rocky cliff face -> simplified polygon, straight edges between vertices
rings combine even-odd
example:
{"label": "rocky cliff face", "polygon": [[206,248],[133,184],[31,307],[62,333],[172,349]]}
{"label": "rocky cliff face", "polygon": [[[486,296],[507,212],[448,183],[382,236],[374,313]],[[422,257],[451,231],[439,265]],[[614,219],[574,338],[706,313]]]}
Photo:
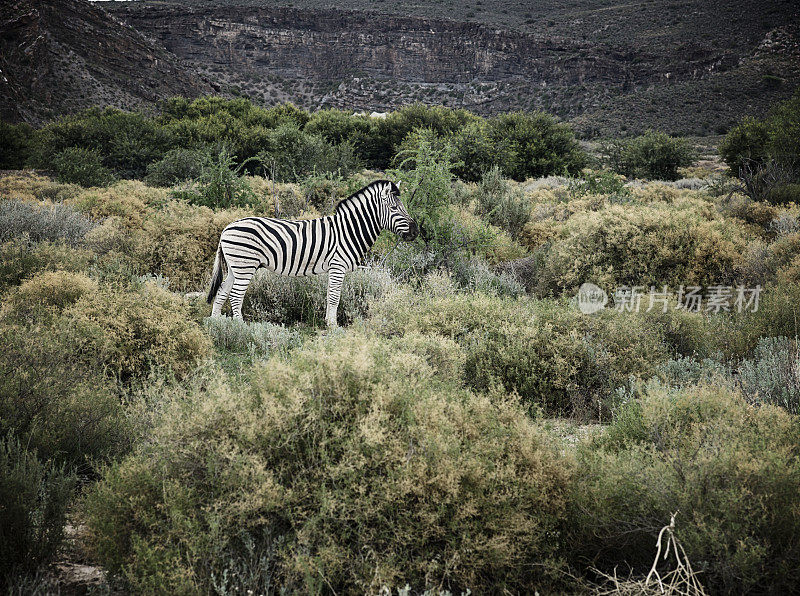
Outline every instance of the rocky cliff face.
{"label": "rocky cliff face", "polygon": [[10,121],[23,120],[34,122],[91,105],[113,105],[126,108],[133,108],[148,104],[160,98],[180,94],[192,96],[214,92],[214,86],[188,69],[176,57],[102,10],[83,0],[11,0],[3,2],[0,19],[0,117]]}
{"label": "rocky cliff face", "polygon": [[[141,5],[137,3],[112,8],[119,18],[154,37],[176,55],[201,65],[212,65],[254,75],[259,73],[336,82],[353,75],[410,83],[464,84],[476,80],[494,82],[524,79],[531,83],[558,82],[574,84],[598,80],[607,81],[644,80],[658,76],[645,56],[632,67],[628,56],[613,55],[589,44],[466,23],[418,18],[406,18],[328,10],[313,11],[279,7],[270,8],[225,6],[188,9],[172,5]],[[700,56],[682,68],[685,73],[708,67],[714,59],[710,56]]]}
{"label": "rocky cliff face", "polygon": [[[797,15],[791,0],[684,0],[673,2],[614,3],[610,0],[558,0],[537,7],[536,14],[517,28],[495,21],[492,26],[468,20],[470,7],[453,7],[452,21],[439,16],[447,3],[397,0],[393,14],[315,8],[319,0],[294,0],[306,8],[265,6],[263,0],[147,0],[90,4],[85,0],[5,0],[0,20],[0,114],[4,119],[36,121],[92,105],[143,106],[168,95],[244,95],[267,106],[285,100],[310,109],[330,107],[381,112],[416,101],[465,108],[485,115],[508,110],[545,109],[573,122],[585,134],[617,134],[656,128],[679,134],[717,134],[746,114],[757,114],[790,94],[800,82]],[[522,0],[496,14],[512,20],[532,9]],[[415,16],[399,16],[409,5],[421,7]],[[360,6],[359,0],[343,0],[345,6]]]}
{"label": "rocky cliff face", "polygon": [[[144,32],[228,90],[268,103],[288,100],[311,109],[329,107],[383,112],[414,101],[462,107],[484,114],[517,109],[544,109],[576,121],[588,133],[617,133],[652,126],[683,134],[715,132],[755,107],[760,109],[785,96],[800,82],[800,69],[784,56],[759,57],[755,43],[743,38],[727,45],[710,34],[661,45],[605,38],[607,25],[597,23],[597,35],[569,35],[494,27],[468,22],[352,11],[269,7],[243,0],[187,4],[171,2],[115,3],[112,10],[121,20]],[[759,82],[767,70],[785,81],[781,88],[768,89]],[[710,104],[696,108],[688,106],[694,94]],[[638,37],[651,40],[666,33],[642,31]],[[613,113],[613,124],[606,127],[605,114]],[[630,104],[631,122],[624,115]]]}

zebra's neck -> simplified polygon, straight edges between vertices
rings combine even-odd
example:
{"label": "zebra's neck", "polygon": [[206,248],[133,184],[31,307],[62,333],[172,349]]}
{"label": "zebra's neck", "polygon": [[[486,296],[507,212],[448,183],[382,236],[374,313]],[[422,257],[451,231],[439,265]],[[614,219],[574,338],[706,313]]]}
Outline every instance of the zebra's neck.
{"label": "zebra's neck", "polygon": [[353,265],[358,264],[373,245],[382,230],[379,220],[377,209],[374,202],[363,196],[342,205],[337,211],[334,217],[340,235],[338,243],[341,251],[352,260]]}

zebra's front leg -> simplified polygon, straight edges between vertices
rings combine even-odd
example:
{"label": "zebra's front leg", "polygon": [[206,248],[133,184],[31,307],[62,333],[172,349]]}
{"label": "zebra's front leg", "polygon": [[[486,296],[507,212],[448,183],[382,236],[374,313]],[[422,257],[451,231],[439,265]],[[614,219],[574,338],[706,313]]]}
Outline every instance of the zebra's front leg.
{"label": "zebra's front leg", "polygon": [[337,326],[337,314],[345,272],[343,268],[336,267],[329,270],[327,294],[326,322],[328,326],[332,328]]}

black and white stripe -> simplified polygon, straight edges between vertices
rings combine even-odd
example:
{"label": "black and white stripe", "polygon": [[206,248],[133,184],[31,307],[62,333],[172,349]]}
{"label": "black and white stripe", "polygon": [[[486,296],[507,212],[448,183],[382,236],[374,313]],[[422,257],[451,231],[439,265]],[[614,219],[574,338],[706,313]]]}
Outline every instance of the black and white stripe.
{"label": "black and white stripe", "polygon": [[[223,230],[216,255],[208,301],[213,303],[212,316],[219,316],[226,300],[230,300],[233,316],[240,319],[243,300],[247,288],[258,267],[265,267],[282,275],[293,276],[314,275],[329,272],[326,317],[328,325],[335,326],[344,273],[355,270],[382,230],[389,230],[409,241],[417,237],[417,223],[411,218],[401,202],[397,185],[387,180],[380,180],[370,184],[338,204],[333,215],[307,220],[284,220],[271,218],[251,217],[235,221]],[[223,282],[223,268],[227,264],[228,273]]]}

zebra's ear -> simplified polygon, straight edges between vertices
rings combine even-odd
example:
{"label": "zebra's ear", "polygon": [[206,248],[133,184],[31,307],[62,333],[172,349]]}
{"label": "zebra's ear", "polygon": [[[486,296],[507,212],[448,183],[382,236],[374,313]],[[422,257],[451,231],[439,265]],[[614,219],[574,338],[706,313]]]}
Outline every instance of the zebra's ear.
{"label": "zebra's ear", "polygon": [[398,189],[400,189],[402,185],[402,181],[400,181],[400,180],[396,182],[396,187],[397,185]]}

